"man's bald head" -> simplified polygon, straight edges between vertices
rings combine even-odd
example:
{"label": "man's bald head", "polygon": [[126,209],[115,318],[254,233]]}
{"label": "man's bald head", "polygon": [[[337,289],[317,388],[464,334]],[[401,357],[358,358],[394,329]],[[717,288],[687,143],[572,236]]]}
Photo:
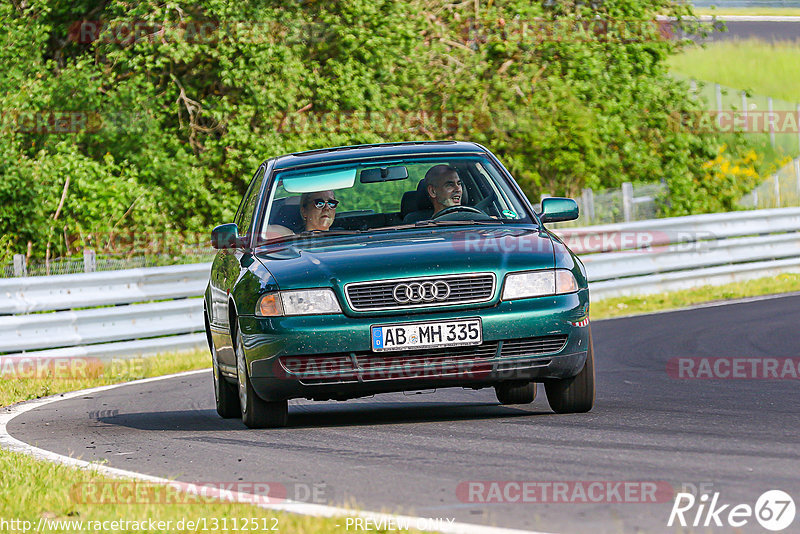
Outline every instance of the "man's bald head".
{"label": "man's bald head", "polygon": [[425,176],[427,191],[434,208],[434,214],[448,207],[460,205],[462,196],[462,185],[456,168],[446,164],[440,164],[432,167],[427,171]]}
{"label": "man's bald head", "polygon": [[450,165],[444,164],[440,164],[432,167],[426,172],[425,179],[427,185],[440,186],[442,182],[452,175],[459,176],[456,168]]}

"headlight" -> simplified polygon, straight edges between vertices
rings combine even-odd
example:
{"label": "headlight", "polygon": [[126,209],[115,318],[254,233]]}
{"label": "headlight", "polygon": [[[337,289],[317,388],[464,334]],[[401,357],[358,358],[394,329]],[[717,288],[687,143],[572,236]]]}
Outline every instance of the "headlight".
{"label": "headlight", "polygon": [[341,309],[335,296],[331,289],[310,289],[308,290],[296,290],[265,294],[259,299],[256,314],[261,316],[306,315],[341,313]]}
{"label": "headlight", "polygon": [[335,296],[332,290],[328,289],[312,289],[310,290],[302,290],[281,292],[284,311],[286,315],[300,315],[341,313],[341,309]]}
{"label": "headlight", "polygon": [[506,276],[502,299],[509,300],[567,293],[578,291],[578,284],[571,271],[563,269],[557,270],[524,272],[518,273],[512,273]]}

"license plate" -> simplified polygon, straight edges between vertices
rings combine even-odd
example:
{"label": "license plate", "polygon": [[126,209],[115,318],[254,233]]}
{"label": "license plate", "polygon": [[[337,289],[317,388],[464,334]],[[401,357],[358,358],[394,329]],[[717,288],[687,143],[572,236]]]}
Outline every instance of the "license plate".
{"label": "license plate", "polygon": [[471,318],[448,321],[410,323],[375,326],[371,326],[371,336],[372,350],[376,352],[441,347],[478,345],[482,343],[482,327],[480,318]]}

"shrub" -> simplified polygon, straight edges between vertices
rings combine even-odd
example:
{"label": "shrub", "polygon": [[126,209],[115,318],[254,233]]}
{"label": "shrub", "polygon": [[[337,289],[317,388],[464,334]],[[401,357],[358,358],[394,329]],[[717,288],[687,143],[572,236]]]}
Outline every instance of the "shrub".
{"label": "shrub", "polygon": [[[0,233],[13,236],[15,250],[23,250],[30,239],[40,255],[51,240],[55,255],[80,246],[91,232],[206,232],[215,224],[231,220],[243,190],[261,160],[271,156],[324,146],[388,141],[452,138],[479,141],[500,155],[532,200],[542,193],[575,195],[584,187],[617,187],[622,181],[649,182],[664,179],[671,186],[671,214],[726,207],[736,187],[703,185],[704,163],[717,157],[717,139],[669,129],[670,115],[701,109],[701,103],[689,98],[687,85],[668,77],[664,60],[681,45],[663,38],[653,21],[656,14],[688,15],[691,9],[680,2],[609,0],[593,7],[577,2],[527,2],[452,3],[429,0],[334,0],[327,2],[286,2],[232,3],[222,0],[203,0],[190,4],[111,0],[105,3],[32,1],[0,4],[0,61],[7,67],[0,76],[0,106],[7,111],[48,114],[54,110],[87,112],[86,127],[75,133],[57,134],[12,125],[0,141]],[[106,29],[97,40],[82,40],[80,21],[100,21]],[[597,19],[620,22],[600,35],[579,25]],[[68,176],[71,180],[58,218],[53,220]],[[708,194],[720,195],[717,203],[697,201]],[[122,39],[124,28],[134,28],[133,39]]]}

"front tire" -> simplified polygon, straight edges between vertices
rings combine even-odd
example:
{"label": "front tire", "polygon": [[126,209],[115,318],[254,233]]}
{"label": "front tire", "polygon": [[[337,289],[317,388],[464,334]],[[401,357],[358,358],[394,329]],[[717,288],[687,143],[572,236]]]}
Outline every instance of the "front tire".
{"label": "front tire", "polygon": [[595,384],[594,355],[592,335],[590,328],[589,333],[589,344],[586,363],[581,371],[574,377],[566,379],[548,381],[545,385],[546,395],[551,408],[557,413],[585,413],[592,409],[595,397]]}
{"label": "front tire", "polygon": [[533,402],[536,396],[537,388],[536,383],[532,382],[525,383],[513,382],[505,382],[495,386],[495,391],[498,401],[503,405],[529,404]]}
{"label": "front tire", "polygon": [[288,419],[288,400],[274,401],[265,401],[256,394],[251,383],[244,353],[242,336],[237,327],[235,338],[235,349],[237,362],[239,403],[241,408],[241,415],[243,423],[250,428],[276,428],[286,426]]}

